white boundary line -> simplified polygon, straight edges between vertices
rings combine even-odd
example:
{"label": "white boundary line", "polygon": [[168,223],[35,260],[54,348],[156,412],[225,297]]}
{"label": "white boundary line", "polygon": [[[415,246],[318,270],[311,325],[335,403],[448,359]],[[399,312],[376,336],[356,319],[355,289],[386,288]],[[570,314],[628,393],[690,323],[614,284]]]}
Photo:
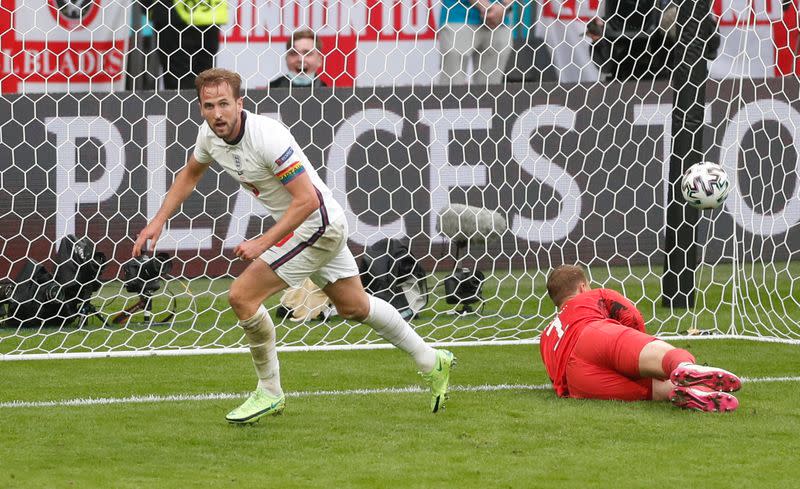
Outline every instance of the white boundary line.
{"label": "white boundary line", "polygon": [[[248,393],[209,393],[205,394],[149,395],[118,398],[82,398],[48,401],[14,401],[0,402],[0,409],[7,408],[28,408],[81,406],[175,402],[219,400],[238,399],[246,397]],[[423,393],[428,390],[418,386],[399,387],[372,389],[329,390],[313,391],[302,391],[286,393],[287,397],[294,398],[334,396]],[[458,392],[534,391],[551,389],[551,384],[502,384],[488,385],[470,386],[451,386],[451,391]],[[800,382],[800,376],[742,378],[743,383]]]}

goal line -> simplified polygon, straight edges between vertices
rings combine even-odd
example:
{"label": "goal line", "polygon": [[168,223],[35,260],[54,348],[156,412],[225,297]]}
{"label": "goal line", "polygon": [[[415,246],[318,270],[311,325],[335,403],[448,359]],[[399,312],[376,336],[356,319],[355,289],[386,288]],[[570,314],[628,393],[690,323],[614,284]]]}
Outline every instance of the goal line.
{"label": "goal line", "polygon": [[[157,395],[132,396],[120,398],[80,398],[50,401],[23,401],[19,400],[0,402],[0,409],[84,406],[123,404],[137,404],[152,403],[220,400],[245,398],[248,393],[208,393],[206,394],[182,394],[161,396]],[[292,398],[342,396],[355,396],[389,394],[427,393],[427,389],[417,386],[397,387],[370,389],[329,390],[287,392],[286,396]],[[473,385],[451,386],[450,391],[455,392],[487,392],[510,391],[532,391],[547,390],[551,388],[551,384],[487,384],[485,385]],[[741,378],[744,383],[800,382],[800,376],[776,376],[770,377]]]}

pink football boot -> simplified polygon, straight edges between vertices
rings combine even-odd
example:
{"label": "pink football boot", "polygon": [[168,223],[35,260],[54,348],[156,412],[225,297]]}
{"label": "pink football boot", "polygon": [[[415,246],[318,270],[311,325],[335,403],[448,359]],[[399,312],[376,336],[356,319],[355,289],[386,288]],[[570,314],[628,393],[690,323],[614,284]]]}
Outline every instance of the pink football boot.
{"label": "pink football boot", "polygon": [[684,387],[697,386],[703,386],[717,391],[728,392],[733,392],[741,389],[741,381],[737,376],[730,372],[719,368],[693,364],[682,364],[675,369],[671,374],[670,378],[673,384]]}
{"label": "pink football boot", "polygon": [[685,409],[697,410],[707,412],[730,412],[736,410],[739,404],[737,398],[730,394],[712,390],[707,390],[702,387],[693,387],[677,386],[669,393],[669,398],[673,405]]}

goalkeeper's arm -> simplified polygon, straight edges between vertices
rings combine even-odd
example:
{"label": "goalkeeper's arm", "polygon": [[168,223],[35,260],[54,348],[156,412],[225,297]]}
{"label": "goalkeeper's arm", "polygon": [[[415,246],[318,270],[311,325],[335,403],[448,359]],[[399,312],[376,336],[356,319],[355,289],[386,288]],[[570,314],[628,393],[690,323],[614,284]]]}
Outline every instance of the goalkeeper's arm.
{"label": "goalkeeper's arm", "polygon": [[154,249],[164,225],[169,218],[191,194],[207,169],[209,165],[198,162],[194,155],[191,155],[184,168],[179,172],[171,186],[159,210],[151,222],[139,233],[133,247],[132,256],[140,256],[143,249],[150,240]]}
{"label": "goalkeeper's arm", "polygon": [[602,292],[603,298],[603,302],[609,317],[630,328],[646,333],[644,321],[642,314],[631,301],[618,292],[611,289],[604,289]]}

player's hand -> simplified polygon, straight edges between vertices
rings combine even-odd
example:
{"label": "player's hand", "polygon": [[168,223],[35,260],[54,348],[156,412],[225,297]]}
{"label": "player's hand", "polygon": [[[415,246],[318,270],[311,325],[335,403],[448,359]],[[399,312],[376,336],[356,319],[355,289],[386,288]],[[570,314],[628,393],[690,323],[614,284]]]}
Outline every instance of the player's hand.
{"label": "player's hand", "polygon": [[504,19],[505,13],[505,7],[503,4],[495,2],[487,9],[484,20],[486,25],[490,28],[494,28],[502,24]]}
{"label": "player's hand", "polygon": [[593,41],[591,42],[596,42],[603,37],[604,22],[600,17],[595,17],[587,23],[586,35]]}
{"label": "player's hand", "polygon": [[142,249],[147,247],[148,241],[151,241],[151,249],[154,250],[157,242],[163,229],[163,224],[155,221],[151,222],[138,234],[132,250],[132,257],[139,257],[142,253]]}
{"label": "player's hand", "polygon": [[264,245],[258,240],[245,240],[234,248],[234,254],[240,259],[249,261],[258,257],[266,251],[268,247]]}

